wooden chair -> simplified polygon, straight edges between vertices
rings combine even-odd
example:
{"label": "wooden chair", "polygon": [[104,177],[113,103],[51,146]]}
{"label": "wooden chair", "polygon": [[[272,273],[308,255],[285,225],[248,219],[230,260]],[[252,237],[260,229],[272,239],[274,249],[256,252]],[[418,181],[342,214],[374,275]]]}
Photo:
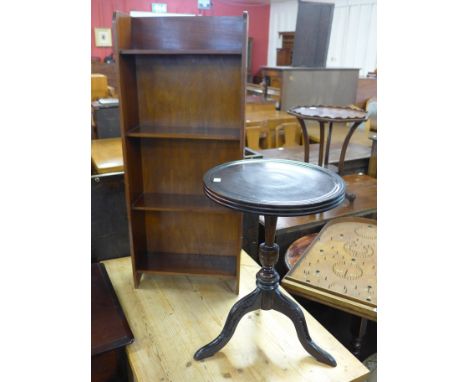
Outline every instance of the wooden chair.
{"label": "wooden chair", "polygon": [[264,122],[259,124],[247,124],[245,128],[246,134],[246,146],[253,150],[259,150],[263,148],[260,146],[266,146],[266,141],[268,138],[269,133],[266,125]]}
{"label": "wooden chair", "polygon": [[91,101],[97,100],[101,98],[110,98],[108,97],[115,98],[115,92],[114,88],[108,85],[108,81],[106,76],[102,74],[96,74],[92,73],[91,76]]}
{"label": "wooden chair", "polygon": [[295,122],[289,123],[283,123],[275,127],[275,131],[276,147],[291,147],[300,146],[301,139],[302,133],[301,135],[301,130],[299,124]]}
{"label": "wooden chair", "polygon": [[272,119],[267,119],[265,122],[266,126],[268,130],[269,134],[267,138],[267,148],[272,148],[279,147],[277,142],[276,139],[276,128],[280,125],[286,123],[291,123],[291,119],[289,117],[288,119],[282,118],[276,118]]}

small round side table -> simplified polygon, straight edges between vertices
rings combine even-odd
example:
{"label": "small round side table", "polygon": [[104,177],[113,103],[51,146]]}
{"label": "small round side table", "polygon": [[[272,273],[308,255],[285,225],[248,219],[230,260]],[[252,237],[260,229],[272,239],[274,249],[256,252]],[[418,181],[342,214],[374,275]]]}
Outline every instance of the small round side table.
{"label": "small round side table", "polygon": [[[348,144],[356,128],[363,122],[367,120],[367,113],[363,110],[357,108],[336,106],[310,105],[312,106],[297,106],[290,109],[287,112],[292,115],[296,116],[301,127],[304,141],[304,161],[309,163],[309,138],[307,129],[305,124],[305,120],[311,120],[319,122],[320,128],[320,134],[319,157],[318,165],[324,167],[328,167],[330,145],[333,125],[334,122],[353,122],[344,140],[340,156],[338,173],[342,175],[344,167],[344,161]],[[328,122],[328,134],[325,148],[324,149],[325,127]]]}
{"label": "small round side table", "polygon": [[239,211],[264,215],[265,219],[265,242],[260,245],[259,252],[261,268],[256,277],[256,289],[241,299],[231,308],[224,326],[219,336],[195,353],[194,358],[200,360],[213,355],[226,345],[232,336],[240,320],[245,314],[258,309],[268,310],[273,309],[282,313],[291,319],[295,327],[299,340],[306,351],[319,361],[331,366],[336,366],[336,361],[332,356],[314,343],[309,334],[304,315],[300,307],[279,290],[280,277],[274,267],[278,260],[279,246],[274,241],[278,216],[294,216],[314,214],[330,210],[343,202],[345,197],[345,183],[338,175],[327,169],[307,163],[276,159],[248,159],[223,164],[210,169],[203,177],[205,194],[214,201],[220,204]]}

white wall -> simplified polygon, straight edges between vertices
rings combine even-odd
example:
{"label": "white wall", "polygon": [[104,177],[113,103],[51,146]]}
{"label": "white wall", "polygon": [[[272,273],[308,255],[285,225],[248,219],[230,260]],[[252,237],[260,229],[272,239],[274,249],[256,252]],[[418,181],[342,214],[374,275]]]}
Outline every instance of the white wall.
{"label": "white wall", "polygon": [[[336,0],[327,61],[327,67],[352,67],[361,69],[360,75],[364,76],[367,72],[372,71],[377,67],[376,26],[377,16],[376,12],[377,0]],[[295,31],[298,6],[298,0],[271,0],[268,57],[268,65],[276,66],[276,50],[282,45],[277,32],[290,31]]]}
{"label": "white wall", "polygon": [[268,66],[276,66],[276,49],[281,47],[281,41],[278,32],[284,32],[295,31],[298,8],[298,0],[271,0],[270,9],[269,35],[268,58]]}

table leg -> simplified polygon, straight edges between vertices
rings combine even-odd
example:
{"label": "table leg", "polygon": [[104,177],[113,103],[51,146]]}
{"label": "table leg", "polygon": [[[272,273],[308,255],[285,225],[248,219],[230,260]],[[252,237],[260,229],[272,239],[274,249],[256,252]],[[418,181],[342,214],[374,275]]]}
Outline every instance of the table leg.
{"label": "table leg", "polygon": [[354,355],[358,358],[359,358],[361,351],[364,338],[367,331],[367,324],[368,320],[364,318],[360,318],[359,328],[356,337],[354,337],[351,344],[352,350],[353,355]]}
{"label": "table leg", "polygon": [[352,125],[347,134],[343,143],[340,155],[339,164],[339,174],[342,175],[344,168],[344,162],[347,149],[348,145],[353,134],[356,129],[362,122],[363,121],[359,122],[356,122]]}
{"label": "table leg", "polygon": [[304,151],[304,162],[307,163],[309,162],[309,138],[307,128],[303,119],[297,117],[299,123],[301,127],[303,137]]}
{"label": "table leg", "polygon": [[325,149],[325,161],[324,166],[327,167],[329,163],[329,155],[331,140],[333,124],[333,122],[329,122],[329,125],[327,137],[327,141]]}
{"label": "table leg", "polygon": [[323,121],[319,121],[320,131],[319,153],[318,165],[322,167],[324,166],[324,149],[325,129],[325,125]]}
{"label": "table leg", "polygon": [[[353,134],[356,129],[362,122],[355,122],[351,127],[348,132],[343,143],[340,156],[339,163],[339,172],[337,172],[341,175],[343,174],[344,166],[344,162],[347,148],[350,140]],[[346,197],[350,202],[351,204],[355,199],[357,194],[346,192]]]}
{"label": "table leg", "polygon": [[260,308],[261,296],[261,290],[258,288],[234,304],[229,313],[224,326],[219,336],[211,342],[198,350],[194,356],[194,360],[201,360],[213,355],[224,347],[232,337],[239,322],[244,315]]}
{"label": "table leg", "polygon": [[274,241],[276,227],[277,217],[265,215],[265,242],[260,245],[260,254],[259,256],[262,267],[256,276],[257,288],[252,292],[237,302],[231,309],[220,335],[214,340],[197,351],[194,356],[197,361],[213,355],[226,345],[232,336],[241,318],[247,313],[257,309],[268,310],[272,309],[282,313],[291,319],[295,327],[299,340],[306,351],[313,356],[319,361],[331,366],[336,366],[336,361],[331,355],[322,349],[313,342],[309,334],[306,321],[303,313],[300,307],[292,300],[281,293],[279,289],[279,285],[280,277],[274,267],[278,259],[279,251],[279,247]]}

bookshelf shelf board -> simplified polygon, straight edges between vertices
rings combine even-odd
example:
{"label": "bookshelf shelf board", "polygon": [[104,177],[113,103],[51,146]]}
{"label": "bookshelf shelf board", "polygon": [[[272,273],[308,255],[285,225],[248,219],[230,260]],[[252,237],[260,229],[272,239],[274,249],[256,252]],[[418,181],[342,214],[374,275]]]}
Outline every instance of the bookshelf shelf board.
{"label": "bookshelf shelf board", "polygon": [[119,51],[121,55],[240,55],[243,53],[239,50],[220,50],[198,49],[185,50],[169,49],[124,49]]}
{"label": "bookshelf shelf board", "polygon": [[137,271],[141,271],[147,273],[159,274],[202,275],[212,275],[227,278],[236,278],[235,270],[237,261],[236,256],[220,256],[203,254],[192,254],[186,253],[182,254],[176,253],[152,252],[154,253],[146,253],[145,256],[141,256],[137,266]]}
{"label": "bookshelf shelf board", "polygon": [[240,133],[239,129],[221,128],[193,127],[163,127],[154,125],[148,126],[141,125],[130,129],[127,133],[127,137],[142,138],[163,138],[186,139],[222,140],[240,141]]}

